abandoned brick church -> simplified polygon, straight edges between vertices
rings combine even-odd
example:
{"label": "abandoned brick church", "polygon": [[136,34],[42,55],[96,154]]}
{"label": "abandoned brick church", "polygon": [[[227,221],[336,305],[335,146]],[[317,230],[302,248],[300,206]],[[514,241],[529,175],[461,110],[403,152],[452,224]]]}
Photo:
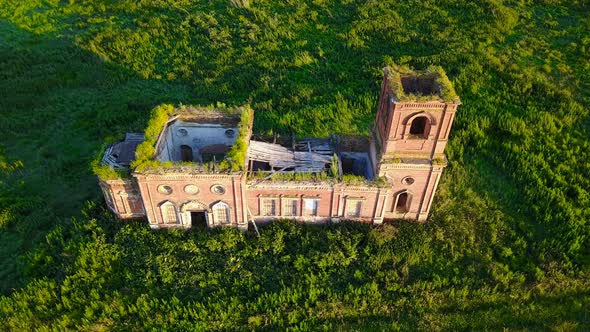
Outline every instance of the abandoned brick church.
{"label": "abandoned brick church", "polygon": [[423,221],[427,219],[441,174],[448,162],[444,152],[456,111],[460,101],[445,73],[440,67],[431,67],[424,71],[413,71],[404,67],[385,67],[375,123],[368,137],[331,136],[327,138],[261,137],[252,133],[253,111],[249,108],[162,106],[159,113],[152,111],[152,117],[145,134],[128,133],[124,140],[109,145],[101,158],[101,166],[115,170],[109,174],[128,174],[124,176],[99,176],[99,182],[108,207],[121,218],[146,218],[152,228],[177,227],[213,227],[226,225],[246,229],[249,222],[264,222],[285,218],[306,222],[349,220],[378,224],[388,219],[410,219]]}

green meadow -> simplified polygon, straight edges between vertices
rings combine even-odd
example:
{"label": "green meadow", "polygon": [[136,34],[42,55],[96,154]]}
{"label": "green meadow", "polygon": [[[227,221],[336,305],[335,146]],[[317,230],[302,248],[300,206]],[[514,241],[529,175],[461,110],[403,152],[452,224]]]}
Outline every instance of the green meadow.
{"label": "green meadow", "polygon": [[[0,331],[282,330],[368,331],[429,330],[588,331],[590,325],[590,4],[583,0],[479,0],[366,1],[354,0],[120,0],[0,0]],[[281,221],[262,228],[261,237],[231,229],[204,231],[151,231],[145,221],[122,222],[107,211],[90,166],[105,141],[146,127],[150,110],[160,103],[208,105],[250,105],[255,112],[254,131],[265,134],[295,134],[302,137],[336,134],[368,135],[376,112],[383,67],[396,64],[422,69],[435,64],[444,68],[462,100],[446,151],[450,164],[443,175],[428,223],[395,222],[379,227],[344,222],[321,227]]]}

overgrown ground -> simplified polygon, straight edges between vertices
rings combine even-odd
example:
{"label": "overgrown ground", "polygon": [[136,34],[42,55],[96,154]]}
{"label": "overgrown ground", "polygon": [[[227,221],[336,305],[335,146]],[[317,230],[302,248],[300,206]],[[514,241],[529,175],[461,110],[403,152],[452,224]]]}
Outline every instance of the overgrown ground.
{"label": "overgrown ground", "polygon": [[[62,329],[82,330],[205,329],[382,330],[409,329],[436,330],[587,330],[590,325],[590,161],[590,5],[585,1],[411,1],[252,1],[248,7],[232,5],[243,1],[25,1],[0,1],[0,291],[0,326],[3,330]],[[211,232],[153,232],[143,223],[120,223],[105,212],[89,163],[106,137],[144,128],[149,109],[160,102],[204,104],[251,104],[256,112],[255,128],[259,132],[295,132],[302,136],[336,133],[366,134],[374,116],[382,66],[394,62],[419,68],[432,64],[444,66],[462,100],[447,151],[451,162],[442,180],[428,225],[400,223],[377,229],[344,223],[323,228],[278,223],[263,230],[261,240],[229,229]]]}

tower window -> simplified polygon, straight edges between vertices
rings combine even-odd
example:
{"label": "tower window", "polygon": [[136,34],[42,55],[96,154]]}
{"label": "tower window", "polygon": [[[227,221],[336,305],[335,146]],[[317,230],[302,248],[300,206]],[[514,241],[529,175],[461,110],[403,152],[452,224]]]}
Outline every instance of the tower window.
{"label": "tower window", "polygon": [[427,134],[428,118],[424,116],[419,116],[412,121],[410,128],[410,135],[414,135],[426,138],[428,133]]}

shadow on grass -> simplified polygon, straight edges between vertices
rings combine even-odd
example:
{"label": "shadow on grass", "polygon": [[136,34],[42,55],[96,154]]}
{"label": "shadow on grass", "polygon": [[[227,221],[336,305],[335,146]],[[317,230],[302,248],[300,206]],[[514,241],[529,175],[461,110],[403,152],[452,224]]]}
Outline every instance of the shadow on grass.
{"label": "shadow on grass", "polygon": [[[145,80],[125,68],[104,62],[101,58],[80,48],[70,39],[29,33],[6,21],[0,20],[0,74],[0,118],[1,145],[8,160],[18,160],[24,162],[24,168],[0,176],[0,212],[8,213],[0,231],[0,292],[6,294],[23,285],[26,279],[22,274],[24,262],[19,257],[43,240],[48,231],[72,216],[79,215],[85,201],[100,198],[95,176],[91,173],[90,164],[102,142],[109,136],[121,136],[128,131],[142,131],[151,106],[164,102],[174,103],[191,101],[189,86],[160,80]],[[16,201],[25,208],[15,210]]]}

